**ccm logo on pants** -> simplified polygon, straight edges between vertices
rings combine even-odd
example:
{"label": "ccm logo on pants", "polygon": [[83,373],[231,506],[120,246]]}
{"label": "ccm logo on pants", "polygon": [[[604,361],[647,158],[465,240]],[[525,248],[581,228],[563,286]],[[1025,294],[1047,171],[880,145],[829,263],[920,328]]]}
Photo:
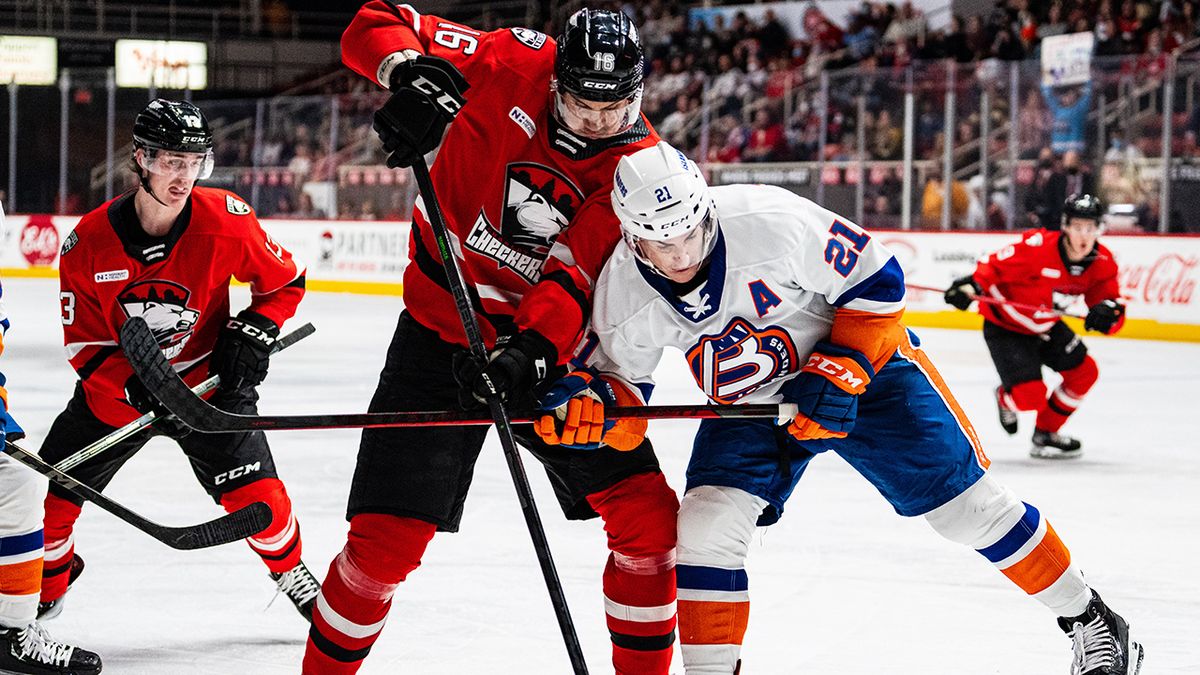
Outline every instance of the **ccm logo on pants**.
{"label": "ccm logo on pants", "polygon": [[255,462],[250,464],[219,474],[214,478],[214,484],[219,485],[229,480],[237,479],[238,478],[260,470],[261,466],[261,462]]}

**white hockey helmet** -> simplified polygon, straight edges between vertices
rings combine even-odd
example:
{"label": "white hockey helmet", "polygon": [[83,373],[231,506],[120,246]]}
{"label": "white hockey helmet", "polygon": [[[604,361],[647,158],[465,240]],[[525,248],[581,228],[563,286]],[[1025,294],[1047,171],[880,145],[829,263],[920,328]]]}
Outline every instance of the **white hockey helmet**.
{"label": "white hockey helmet", "polygon": [[698,265],[707,259],[715,245],[717,228],[707,184],[697,164],[666,142],[662,142],[621,158],[615,171],[611,199],[614,211],[620,221],[624,237],[641,262],[663,276],[672,277],[648,256],[642,242],[669,242],[701,228],[701,248],[690,247],[690,259]]}

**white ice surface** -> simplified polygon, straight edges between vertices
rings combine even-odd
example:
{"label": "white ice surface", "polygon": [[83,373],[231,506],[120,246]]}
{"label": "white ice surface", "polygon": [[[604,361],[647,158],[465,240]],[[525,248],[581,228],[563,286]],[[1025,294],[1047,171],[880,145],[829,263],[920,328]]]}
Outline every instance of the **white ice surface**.
{"label": "white ice surface", "polygon": [[[748,563],[754,608],[743,654],[746,674],[1067,674],[1070,648],[1049,611],[1019,591],[978,554],[940,538],[922,519],[899,518],[869,484],[834,455],[815,459],[778,525],[759,532]],[[997,380],[979,333],[920,329],[929,353],[977,425],[997,477],[1048,516],[1093,585],[1128,619],[1147,650],[1145,674],[1200,673],[1200,587],[1195,572],[1200,550],[1200,405],[1200,345],[1090,338],[1087,345],[1100,364],[1100,382],[1065,431],[1083,438],[1087,456],[1070,463],[1034,461],[1026,453],[1032,419],[1022,416],[1022,433],[1010,439],[997,425],[991,392]],[[260,562],[242,543],[194,552],[175,552],[94,507],[87,507],[76,528],[77,549],[87,560],[87,571],[69,595],[64,614],[48,626],[54,636],[100,651],[108,674],[297,674],[308,627],[282,597],[268,607],[275,590]],[[419,570],[399,589],[388,624],[361,672],[370,674],[569,673],[568,662],[498,443],[492,439],[479,462],[460,534],[436,536]],[[396,298],[311,293],[297,318],[314,322],[318,333],[276,358],[262,393],[262,413],[365,411],[401,304]],[[36,448],[70,395],[74,375],[63,358],[54,280],[6,280],[5,302],[14,323],[3,359],[14,413],[30,434],[25,446]],[[274,455],[301,522],[306,562],[320,578],[345,541],[344,509],[359,439],[355,431],[273,433]],[[564,521],[540,466],[526,454],[526,465],[592,673],[612,672],[599,586],[606,552],[600,523]],[[171,442],[155,440],[126,465],[106,493],[152,519],[176,526],[219,516]],[[694,423],[654,422],[650,429],[670,483],[680,491]],[[697,403],[701,400],[677,353],[662,366],[656,403]]]}

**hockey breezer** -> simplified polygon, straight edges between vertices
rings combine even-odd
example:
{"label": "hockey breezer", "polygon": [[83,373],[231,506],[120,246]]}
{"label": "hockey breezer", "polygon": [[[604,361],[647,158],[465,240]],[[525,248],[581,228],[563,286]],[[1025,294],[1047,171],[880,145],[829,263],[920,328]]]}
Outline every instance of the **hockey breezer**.
{"label": "hockey breezer", "polygon": [[[121,334],[121,344],[134,370],[165,407],[189,427],[201,433],[226,433],[262,430],[296,430],[420,426],[491,425],[495,421],[490,417],[479,417],[476,413],[457,411],[431,411],[259,416],[230,413],[213,406],[190,390],[162,355],[148,327],[142,319],[135,317],[125,322]],[[794,404],[756,404],[731,406],[699,405],[630,406],[606,408],[605,415],[612,419],[663,419],[768,418],[789,419],[795,416]],[[528,411],[510,419],[511,423],[521,424],[534,422],[539,413]]]}
{"label": "hockey breezer", "polygon": [[[113,447],[125,439],[152,425],[160,418],[152,410],[117,430],[55,464],[54,468],[63,471],[68,471]],[[275,341],[271,354],[277,353],[314,333],[316,329],[311,323],[307,323]],[[201,396],[216,389],[221,383],[219,376],[214,375],[189,390],[195,395]]]}
{"label": "hockey breezer", "polygon": [[10,457],[36,471],[61,487],[81,498],[87,500],[172,548],[183,550],[189,550],[212,547],[244,539],[260,532],[270,524],[272,517],[271,509],[264,502],[256,502],[216,519],[190,526],[178,527],[165,526],[151,521],[130,510],[44,461],[39,457],[6,440],[4,450]]}

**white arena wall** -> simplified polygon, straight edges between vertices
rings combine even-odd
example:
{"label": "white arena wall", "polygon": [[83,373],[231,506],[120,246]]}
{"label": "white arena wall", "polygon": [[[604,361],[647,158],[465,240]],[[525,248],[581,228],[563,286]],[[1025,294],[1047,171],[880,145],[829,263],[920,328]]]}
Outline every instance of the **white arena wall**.
{"label": "white arena wall", "polygon": [[[1122,293],[1128,305],[1128,319],[1120,337],[1200,342],[1200,299],[1196,292],[1200,277],[1200,236],[1107,234],[1102,241],[1112,250],[1121,268]],[[400,295],[407,254],[409,227],[407,222],[384,222],[265,220],[263,226],[308,267],[308,288],[318,291]],[[875,231],[874,236],[896,253],[910,284],[944,288],[955,278],[970,273],[978,257],[1018,240],[1016,233]],[[78,217],[40,216],[8,216],[0,257],[0,277],[54,277],[61,241],[79,221]],[[982,321],[975,312],[962,313],[945,306],[940,293],[910,290],[905,323],[914,326],[977,328]],[[1086,312],[1081,302],[1071,311]]]}

